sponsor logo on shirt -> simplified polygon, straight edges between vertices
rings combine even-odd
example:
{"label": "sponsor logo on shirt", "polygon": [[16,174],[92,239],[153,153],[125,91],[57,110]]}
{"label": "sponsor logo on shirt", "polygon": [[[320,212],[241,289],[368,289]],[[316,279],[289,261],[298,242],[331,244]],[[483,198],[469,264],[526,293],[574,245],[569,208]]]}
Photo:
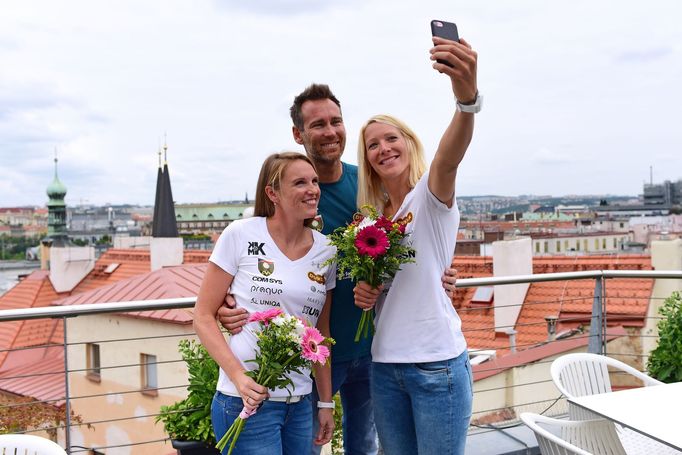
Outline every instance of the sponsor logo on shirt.
{"label": "sponsor logo on shirt", "polygon": [[252,304],[261,305],[266,306],[279,307],[281,306],[279,302],[274,300],[270,300],[262,299],[251,298],[250,300]]}
{"label": "sponsor logo on shirt", "polygon": [[319,309],[311,307],[312,306],[305,305],[302,310],[302,314],[307,315],[309,315],[315,318],[319,317],[320,311]]}
{"label": "sponsor logo on shirt", "polygon": [[322,275],[316,274],[312,272],[308,272],[308,278],[313,281],[317,283],[325,285],[326,281],[325,277]]}
{"label": "sponsor logo on shirt", "polygon": [[406,226],[411,222],[413,221],[413,216],[412,212],[408,212],[407,215],[398,219],[394,220],[395,223]]}
{"label": "sponsor logo on shirt", "polygon": [[275,268],[274,261],[266,259],[260,258],[258,258],[258,269],[261,274],[265,276],[269,276],[274,272]]}
{"label": "sponsor logo on shirt", "polygon": [[248,243],[248,247],[247,254],[250,255],[265,255],[264,249],[264,243],[257,242],[253,242],[249,241]]}
{"label": "sponsor logo on shirt", "polygon": [[259,293],[269,295],[279,295],[283,293],[282,289],[276,289],[264,286],[253,285],[250,289],[251,294],[252,293]]}
{"label": "sponsor logo on shirt", "polygon": [[255,275],[253,276],[252,277],[252,281],[257,282],[275,284],[283,285],[283,281],[279,279],[273,278],[271,278]]}

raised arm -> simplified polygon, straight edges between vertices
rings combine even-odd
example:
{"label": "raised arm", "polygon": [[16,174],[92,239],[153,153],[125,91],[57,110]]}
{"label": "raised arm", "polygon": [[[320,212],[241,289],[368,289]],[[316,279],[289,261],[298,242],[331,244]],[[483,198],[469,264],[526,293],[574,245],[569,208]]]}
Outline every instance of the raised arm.
{"label": "raised arm", "polygon": [[[431,192],[441,201],[450,207],[453,203],[455,192],[455,181],[458,167],[464,156],[473,135],[474,123],[474,113],[461,112],[458,108],[442,137],[430,168],[428,185]],[[477,54],[465,40],[460,39],[460,43],[439,38],[433,37],[434,46],[431,50],[431,57],[434,69],[450,77],[455,100],[463,105],[475,104],[478,96],[476,75],[477,69]],[[453,67],[435,61],[439,59],[449,62]]]}

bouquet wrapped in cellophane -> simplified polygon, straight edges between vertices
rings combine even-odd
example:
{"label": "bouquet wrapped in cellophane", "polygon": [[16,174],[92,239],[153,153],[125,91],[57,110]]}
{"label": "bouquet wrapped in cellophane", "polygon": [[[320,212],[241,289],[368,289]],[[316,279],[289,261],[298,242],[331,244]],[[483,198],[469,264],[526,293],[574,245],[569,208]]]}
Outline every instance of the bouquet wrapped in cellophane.
{"label": "bouquet wrapped in cellophane", "polygon": [[[308,325],[300,318],[286,314],[278,308],[251,314],[249,322],[258,322],[261,328],[257,335],[258,339],[257,343],[258,349],[255,359],[247,361],[257,363],[256,369],[244,373],[257,383],[269,389],[282,388],[287,388],[293,384],[288,374],[292,372],[301,373],[303,368],[311,368],[314,363],[325,364],[330,354],[330,349],[322,343],[333,344],[333,339],[323,337],[317,329]],[[253,407],[245,405],[237,418],[217,444],[216,448],[221,451],[230,443],[228,454],[231,454],[248,418],[257,412],[258,407]]]}
{"label": "bouquet wrapped in cellophane", "polygon": [[[405,222],[394,222],[379,214],[373,206],[365,205],[360,209],[367,214],[359,213],[355,214],[352,222],[348,226],[338,228],[328,236],[331,245],[337,247],[337,254],[332,260],[336,261],[339,279],[349,275],[354,282],[363,281],[375,288],[394,277],[402,264],[414,262],[414,249],[402,243],[405,236]],[[363,312],[355,337],[357,343],[361,337],[367,338],[370,331],[374,332],[373,310]]]}

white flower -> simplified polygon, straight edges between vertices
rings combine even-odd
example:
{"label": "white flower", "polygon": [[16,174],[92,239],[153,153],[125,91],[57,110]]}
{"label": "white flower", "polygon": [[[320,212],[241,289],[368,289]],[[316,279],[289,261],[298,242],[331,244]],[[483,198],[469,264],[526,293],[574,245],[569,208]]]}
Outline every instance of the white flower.
{"label": "white flower", "polygon": [[376,222],[376,220],[374,220],[369,217],[365,217],[358,225],[357,228],[359,230],[363,229],[368,226],[374,225]]}
{"label": "white flower", "polygon": [[301,320],[297,318],[295,325],[295,329],[296,333],[299,337],[303,335],[305,331],[305,326]]}
{"label": "white flower", "polygon": [[286,315],[279,315],[277,316],[271,320],[272,323],[280,327],[284,325],[287,321]]}

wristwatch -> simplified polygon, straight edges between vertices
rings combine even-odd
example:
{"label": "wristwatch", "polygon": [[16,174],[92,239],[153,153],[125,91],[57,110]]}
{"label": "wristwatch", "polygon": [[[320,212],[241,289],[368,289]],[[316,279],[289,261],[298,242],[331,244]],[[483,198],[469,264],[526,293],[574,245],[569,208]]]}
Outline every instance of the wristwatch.
{"label": "wristwatch", "polygon": [[456,107],[457,105],[457,110],[463,112],[468,113],[472,113],[474,114],[480,112],[482,108],[483,96],[477,92],[474,102],[470,104],[463,104],[457,100]]}
{"label": "wristwatch", "polygon": [[335,408],[335,404],[332,400],[332,402],[328,402],[318,401],[317,403],[317,407],[321,409],[333,409]]}

